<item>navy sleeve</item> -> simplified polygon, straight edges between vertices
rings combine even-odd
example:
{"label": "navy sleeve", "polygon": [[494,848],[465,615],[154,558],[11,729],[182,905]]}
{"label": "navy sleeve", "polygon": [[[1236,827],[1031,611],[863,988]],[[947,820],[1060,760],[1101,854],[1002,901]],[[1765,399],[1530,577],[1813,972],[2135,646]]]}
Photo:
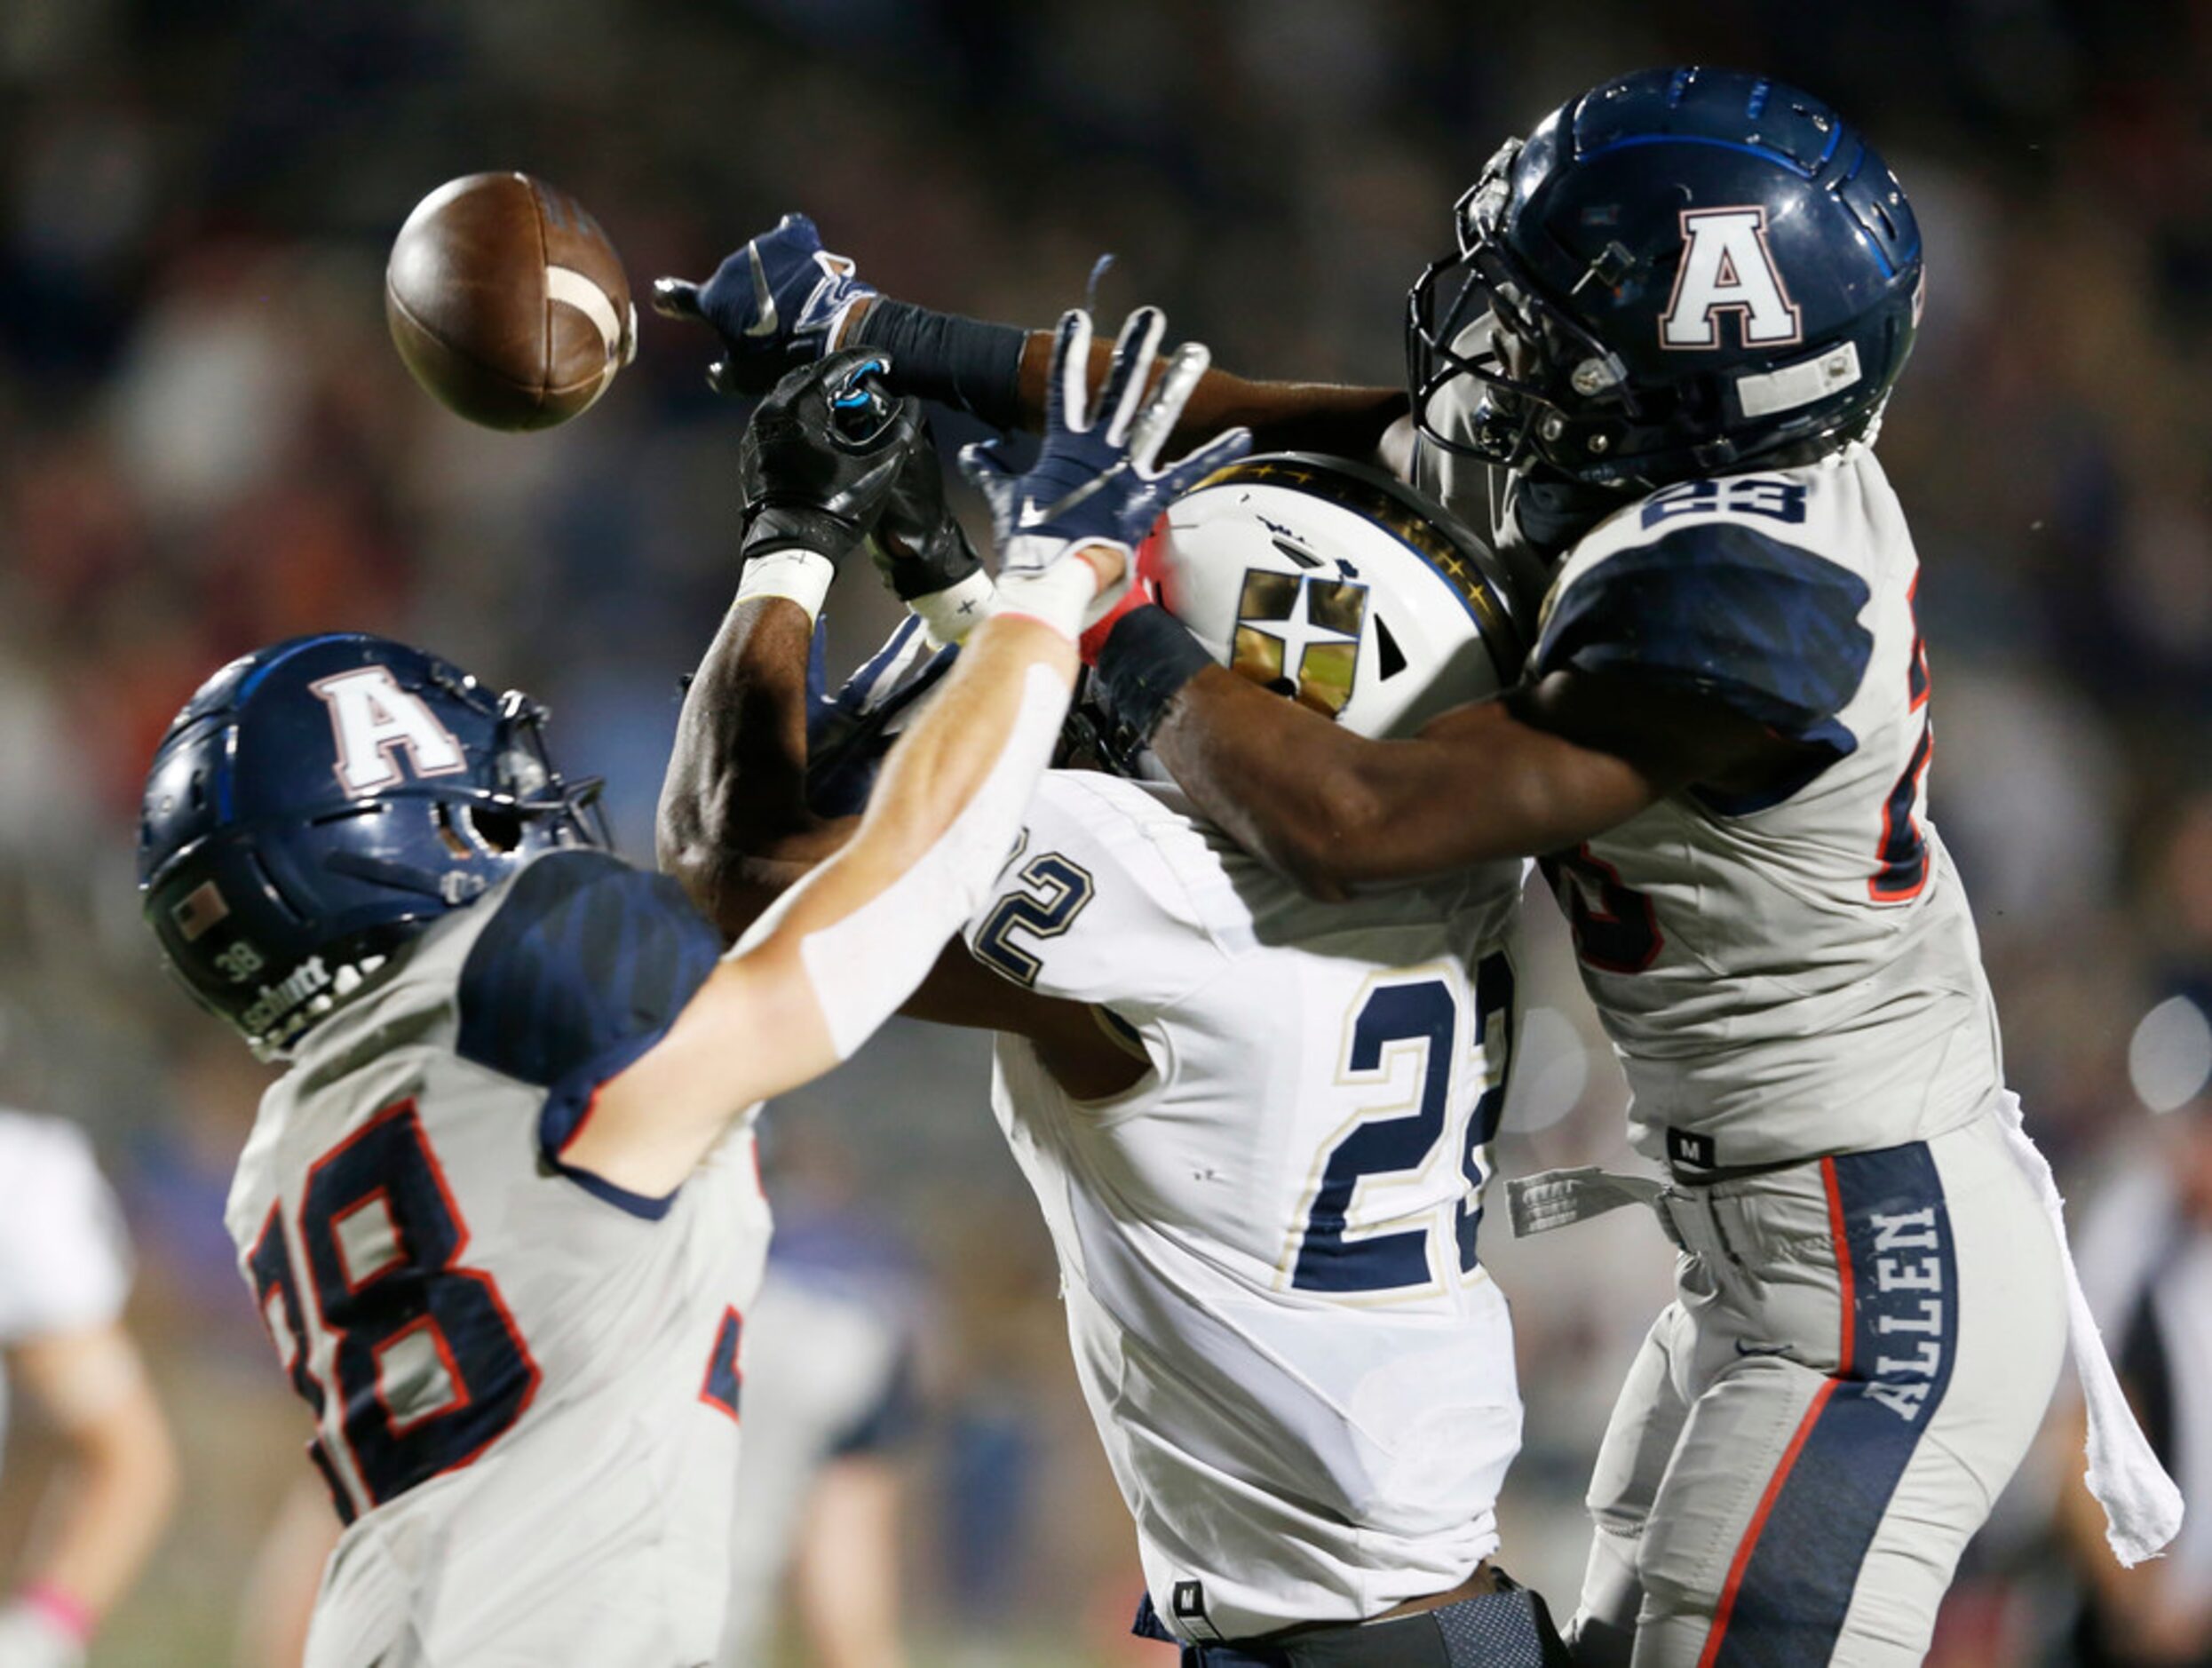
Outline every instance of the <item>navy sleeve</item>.
{"label": "navy sleeve", "polygon": [[1683,528],[1605,560],[1558,597],[1532,663],[1537,677],[1564,668],[1633,674],[1714,699],[1789,738],[1846,754],[1858,743],[1835,718],[1859,688],[1872,652],[1872,636],[1858,619],[1870,595],[1866,581],[1836,563],[1740,526],[1723,524]]}
{"label": "navy sleeve", "polygon": [[460,976],[458,1052],[465,1059],[546,1090],[536,1136],[543,1160],[599,1197],[645,1217],[664,1216],[674,1195],[652,1198],[629,1192],[564,1162],[562,1153],[585,1120],[597,1089],[651,1048],[712,970],[722,950],[718,936],[669,877],[637,870],[606,853],[578,851],[551,854],[524,869],[472,948]]}

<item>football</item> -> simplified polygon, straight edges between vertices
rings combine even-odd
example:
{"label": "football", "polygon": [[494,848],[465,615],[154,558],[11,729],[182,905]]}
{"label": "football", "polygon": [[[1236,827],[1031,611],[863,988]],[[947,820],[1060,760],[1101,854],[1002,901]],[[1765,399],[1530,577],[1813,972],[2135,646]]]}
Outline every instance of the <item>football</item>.
{"label": "football", "polygon": [[636,351],[636,314],[619,257],[598,223],[573,197],[520,171],[476,173],[449,181],[424,198],[402,225],[392,250],[385,284],[387,319],[397,350],[417,382],[453,412],[480,425],[508,431],[543,429],[567,421],[594,403]]}

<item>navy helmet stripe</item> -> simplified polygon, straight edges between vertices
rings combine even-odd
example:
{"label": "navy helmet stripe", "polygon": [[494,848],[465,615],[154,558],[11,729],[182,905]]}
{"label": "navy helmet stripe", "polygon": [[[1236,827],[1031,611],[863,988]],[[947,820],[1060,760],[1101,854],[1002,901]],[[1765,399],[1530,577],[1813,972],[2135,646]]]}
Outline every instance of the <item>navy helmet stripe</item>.
{"label": "navy helmet stripe", "polygon": [[242,706],[257,687],[274,671],[299,655],[331,644],[369,640],[358,633],[339,632],[321,634],[296,639],[281,646],[243,679],[231,699],[230,705],[234,711]]}
{"label": "navy helmet stripe", "polygon": [[1945,1397],[1956,1354],[1958,1315],[1956,1250],[1939,1177],[1926,1144],[1823,1160],[1844,1243],[1838,1264],[1845,1325],[1837,1372],[1823,1386],[1762,1515],[1754,1517],[1701,1663],[1715,1668],[1827,1661],[1835,1648],[1867,1554],[1904,1471]]}
{"label": "navy helmet stripe", "polygon": [[[1618,151],[1657,145],[1677,144],[1713,147],[1747,155],[1776,163],[1798,176],[1810,179],[1818,171],[1818,165],[1807,167],[1783,152],[1766,146],[1704,135],[1682,133],[1633,134],[1579,153],[1576,160],[1584,162]],[[1835,143],[1832,134],[1828,152],[1824,154],[1820,162],[1825,163]]]}

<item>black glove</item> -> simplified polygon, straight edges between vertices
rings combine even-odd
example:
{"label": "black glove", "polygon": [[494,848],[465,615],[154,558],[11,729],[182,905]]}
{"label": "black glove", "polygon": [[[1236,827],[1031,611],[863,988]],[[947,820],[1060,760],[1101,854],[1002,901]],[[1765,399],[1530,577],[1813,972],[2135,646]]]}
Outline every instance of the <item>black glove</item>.
{"label": "black glove", "polygon": [[895,594],[904,602],[947,591],[980,570],[982,565],[963,528],[946,507],[942,467],[926,425],[920,431],[892,487],[876,528],[875,550],[877,566]]}
{"label": "black glove", "polygon": [[844,351],[788,374],[757,408],[740,448],[739,473],[744,501],[743,554],[748,557],[802,546],[836,562],[873,529],[922,432],[919,405],[914,399],[892,400],[882,385],[886,356],[865,351]]}

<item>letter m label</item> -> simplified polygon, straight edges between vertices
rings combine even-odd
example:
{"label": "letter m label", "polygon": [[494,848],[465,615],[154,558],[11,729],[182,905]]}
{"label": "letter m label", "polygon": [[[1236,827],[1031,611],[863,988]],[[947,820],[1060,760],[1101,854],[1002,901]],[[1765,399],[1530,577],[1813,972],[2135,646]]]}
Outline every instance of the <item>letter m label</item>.
{"label": "letter m label", "polygon": [[1766,210],[1759,205],[1745,205],[1680,211],[1683,246],[1672,296],[1660,323],[1661,345],[1667,349],[1709,349],[1722,346],[1718,315],[1732,313],[1738,316],[1741,346],[1784,346],[1802,340],[1801,310],[1791,299],[1768,247]]}

